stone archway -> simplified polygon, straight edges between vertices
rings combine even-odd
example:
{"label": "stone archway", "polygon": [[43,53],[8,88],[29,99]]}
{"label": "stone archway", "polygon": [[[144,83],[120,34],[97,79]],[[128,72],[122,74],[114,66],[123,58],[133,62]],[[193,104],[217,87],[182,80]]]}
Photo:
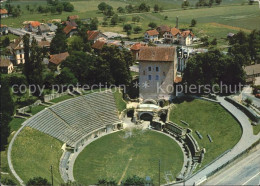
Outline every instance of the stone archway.
{"label": "stone archway", "polygon": [[141,120],[148,121],[152,121],[153,119],[153,114],[149,112],[143,112],[145,113],[141,113],[139,116],[140,121]]}

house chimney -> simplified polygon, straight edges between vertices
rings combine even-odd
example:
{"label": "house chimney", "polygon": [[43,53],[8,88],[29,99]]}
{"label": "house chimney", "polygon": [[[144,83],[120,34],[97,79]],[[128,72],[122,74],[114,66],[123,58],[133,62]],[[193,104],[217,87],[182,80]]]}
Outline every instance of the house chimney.
{"label": "house chimney", "polygon": [[176,20],[176,28],[178,29],[179,22],[178,17],[177,15]]}

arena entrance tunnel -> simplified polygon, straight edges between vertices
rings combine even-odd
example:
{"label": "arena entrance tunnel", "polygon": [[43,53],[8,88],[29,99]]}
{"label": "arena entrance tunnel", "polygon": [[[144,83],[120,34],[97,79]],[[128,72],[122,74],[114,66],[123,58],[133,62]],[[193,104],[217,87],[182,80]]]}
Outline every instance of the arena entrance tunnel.
{"label": "arena entrance tunnel", "polygon": [[143,112],[145,113],[141,113],[139,117],[140,120],[148,121],[152,121],[153,119],[153,114],[148,112]]}

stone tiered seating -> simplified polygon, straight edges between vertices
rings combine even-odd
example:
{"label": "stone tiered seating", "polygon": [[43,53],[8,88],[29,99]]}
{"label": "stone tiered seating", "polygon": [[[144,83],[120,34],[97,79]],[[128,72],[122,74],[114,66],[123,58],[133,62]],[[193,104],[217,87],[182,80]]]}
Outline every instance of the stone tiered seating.
{"label": "stone tiered seating", "polygon": [[102,120],[105,124],[106,125],[117,123],[121,122],[120,121],[117,115],[117,110],[113,93],[108,91],[107,92],[95,93],[89,94],[85,96],[85,98],[88,103],[95,112],[100,116]]}
{"label": "stone tiered seating", "polygon": [[74,146],[76,142],[80,140],[83,136],[107,125],[115,124],[120,122],[117,115],[117,111],[113,94],[112,92],[101,92],[99,93],[94,93],[67,100],[52,106],[44,110],[33,117],[29,120],[26,125],[29,126],[56,138],[66,143],[71,146]]}

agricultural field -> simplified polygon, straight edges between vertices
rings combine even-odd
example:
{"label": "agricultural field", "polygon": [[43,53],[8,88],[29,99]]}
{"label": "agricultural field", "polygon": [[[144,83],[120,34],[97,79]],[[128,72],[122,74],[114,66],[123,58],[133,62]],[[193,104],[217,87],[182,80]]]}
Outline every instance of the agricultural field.
{"label": "agricultural field", "polygon": [[77,182],[86,185],[94,184],[98,182],[99,179],[115,180],[117,183],[124,180],[129,176],[137,175],[144,178],[149,175],[152,178],[154,185],[158,185],[158,174],[159,158],[161,161],[161,183],[165,183],[164,172],[167,171],[171,171],[174,178],[180,171],[183,164],[183,155],[181,149],[175,141],[163,134],[157,132],[146,130],[147,131],[137,130],[133,130],[131,134],[129,131],[122,131],[107,135],[89,144],[79,155],[76,160],[74,167],[74,176]]}
{"label": "agricultural field", "polygon": [[57,185],[63,183],[59,171],[59,161],[62,154],[62,149],[61,151],[62,144],[61,142],[49,136],[34,129],[27,127],[25,127],[17,137],[13,145],[12,152],[12,161],[14,168],[18,174],[21,178],[26,183],[30,178],[39,176],[47,179],[51,184],[51,179],[50,166],[53,165],[54,185]]}
{"label": "agricultural field", "polygon": [[[106,1],[106,3],[112,6],[116,13],[116,9],[120,6],[124,8],[127,4],[138,5],[142,2],[147,3],[151,8],[150,12],[141,13],[119,14],[119,16],[124,16],[127,20],[123,23],[119,23],[114,26],[102,26],[103,18],[103,13],[99,12],[97,6],[101,1],[95,1],[91,0],[89,1],[71,1],[75,8],[74,12],[64,12],[61,14],[56,14],[52,15],[51,13],[44,14],[40,14],[35,11],[33,15],[29,12],[25,8],[28,3],[36,9],[40,5],[47,5],[45,1],[21,1],[13,2],[13,4],[19,4],[23,11],[22,15],[17,18],[8,18],[2,20],[2,24],[5,24],[11,27],[22,27],[22,23],[27,20],[32,20],[32,16],[36,20],[43,22],[56,18],[65,20],[70,15],[77,14],[82,19],[97,17],[99,21],[99,29],[102,31],[112,31],[127,34],[123,32],[123,25],[128,23],[132,25],[132,27],[141,26],[143,30],[137,34],[132,33],[129,38],[136,40],[142,40],[144,31],[148,29],[148,24],[154,21],[157,25],[166,24],[174,27],[176,23],[176,16],[179,16],[179,28],[190,28],[190,23],[193,18],[197,20],[197,25],[192,28],[196,36],[200,37],[203,36],[209,36],[211,41],[214,37],[218,39],[220,44],[225,45],[226,43],[225,39],[227,34],[230,32],[235,33],[241,30],[248,32],[254,29],[260,29],[259,18],[260,20],[260,11],[258,5],[248,5],[246,0],[223,0],[222,4],[218,6],[216,5],[210,8],[206,7],[196,9],[194,6],[197,0],[190,0],[191,6],[185,10],[181,8],[181,1],[177,0],[173,1],[167,0],[156,1],[156,0],[141,1],[133,0],[129,1],[115,0]],[[153,13],[153,6],[157,3],[163,8],[163,11],[158,13]],[[138,15],[142,20],[138,23],[132,23],[132,17]],[[164,19],[166,15],[168,18]]]}
{"label": "agricultural field", "polygon": [[[192,129],[192,133],[201,148],[206,148],[206,152],[205,157],[202,163],[202,167],[209,163],[227,150],[231,149],[235,144],[239,141],[242,134],[242,130],[238,122],[234,119],[232,115],[228,113],[225,109],[218,104],[202,100],[194,99],[196,100],[186,100],[179,102],[175,103],[172,110],[170,114],[170,120],[179,125],[187,129],[187,125],[185,125],[179,120],[183,120],[189,124],[188,128]],[[197,129],[204,139],[200,139],[195,132]],[[212,143],[208,140],[207,134],[209,134],[213,141]]]}

